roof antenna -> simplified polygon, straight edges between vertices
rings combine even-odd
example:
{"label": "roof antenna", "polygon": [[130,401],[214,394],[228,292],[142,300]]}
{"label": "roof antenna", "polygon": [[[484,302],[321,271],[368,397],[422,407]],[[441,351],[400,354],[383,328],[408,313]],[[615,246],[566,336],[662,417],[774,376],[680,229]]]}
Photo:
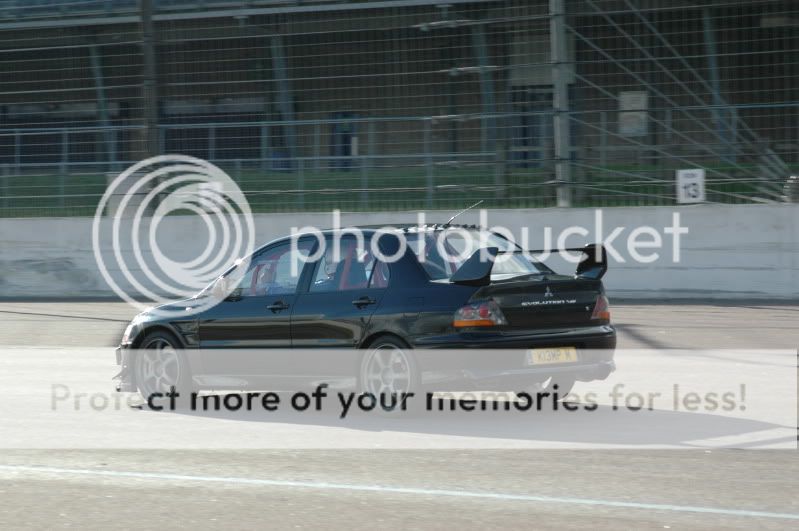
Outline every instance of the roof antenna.
{"label": "roof antenna", "polygon": [[454,215],[444,224],[445,226],[450,224],[453,220],[462,214],[474,208],[484,202],[483,200],[479,200],[479,201],[468,207],[459,212]]}

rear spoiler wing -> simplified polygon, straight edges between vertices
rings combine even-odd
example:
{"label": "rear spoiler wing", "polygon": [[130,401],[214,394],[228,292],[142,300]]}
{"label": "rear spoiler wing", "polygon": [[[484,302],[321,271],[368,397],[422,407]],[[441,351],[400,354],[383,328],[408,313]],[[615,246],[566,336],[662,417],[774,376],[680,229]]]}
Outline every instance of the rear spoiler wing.
{"label": "rear spoiler wing", "polygon": [[553,253],[554,252],[578,252],[583,254],[575,272],[575,278],[597,280],[602,278],[607,271],[607,254],[603,244],[588,244],[583,247],[552,250],[518,250],[501,253],[496,247],[481,248],[475,251],[450,278],[450,283],[478,286],[488,285],[496,256],[500,254],[523,254],[528,256]]}

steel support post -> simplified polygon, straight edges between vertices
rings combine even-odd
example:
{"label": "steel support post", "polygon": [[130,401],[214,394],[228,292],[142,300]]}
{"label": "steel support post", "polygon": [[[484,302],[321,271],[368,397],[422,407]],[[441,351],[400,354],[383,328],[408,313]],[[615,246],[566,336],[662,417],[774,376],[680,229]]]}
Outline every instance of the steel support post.
{"label": "steel support post", "polygon": [[571,176],[571,149],[568,86],[568,53],[566,45],[566,32],[564,0],[550,0],[550,37],[552,64],[553,102],[554,119],[553,120],[555,152],[555,171],[557,184],[557,207],[570,207],[572,203]]}
{"label": "steel support post", "polygon": [[278,35],[272,35],[270,39],[272,63],[276,86],[277,100],[278,108],[284,123],[286,146],[292,166],[297,155],[296,142],[296,131],[293,98],[288,77],[284,46],[282,36]]}
{"label": "steel support post", "polygon": [[426,207],[432,209],[434,197],[434,172],[432,148],[432,118],[427,118],[423,120],[423,138],[425,158],[426,178]]}
{"label": "steel support post", "polygon": [[479,69],[482,106],[481,127],[481,149],[484,153],[493,151],[495,147],[496,102],[492,72],[489,71],[487,42],[485,34],[485,28],[483,24],[478,24],[472,27],[472,43]]}
{"label": "steel support post", "polygon": [[145,133],[145,152],[148,157],[159,155],[158,106],[155,33],[153,21],[153,0],[140,0],[143,58],[143,89]]}
{"label": "steel support post", "polygon": [[89,47],[90,59],[95,85],[98,124],[102,129],[100,135],[104,142],[104,148],[105,162],[108,164],[107,169],[111,171],[116,171],[116,156],[117,158],[115,135],[111,128],[111,123],[109,113],[108,103],[105,90],[102,68],[98,45],[94,44]]}
{"label": "steel support post", "polygon": [[702,12],[704,43],[710,77],[710,82],[712,89],[712,100],[711,113],[718,136],[725,146],[721,148],[727,163],[735,163],[735,152],[730,133],[729,114],[721,94],[720,78],[715,33],[710,8],[704,8]]}

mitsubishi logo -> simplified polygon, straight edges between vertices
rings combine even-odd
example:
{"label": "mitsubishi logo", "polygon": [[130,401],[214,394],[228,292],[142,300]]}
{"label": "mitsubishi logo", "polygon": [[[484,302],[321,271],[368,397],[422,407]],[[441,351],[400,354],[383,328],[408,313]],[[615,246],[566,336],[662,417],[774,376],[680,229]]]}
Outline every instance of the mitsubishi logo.
{"label": "mitsubishi logo", "polygon": [[547,298],[554,296],[549,286],[547,286],[545,291],[544,293],[544,297]]}

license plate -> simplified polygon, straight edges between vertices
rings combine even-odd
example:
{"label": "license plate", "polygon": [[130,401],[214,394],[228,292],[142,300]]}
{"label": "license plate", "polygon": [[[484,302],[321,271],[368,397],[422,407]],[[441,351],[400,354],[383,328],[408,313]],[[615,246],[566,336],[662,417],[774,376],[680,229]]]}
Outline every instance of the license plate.
{"label": "license plate", "polygon": [[531,349],[527,351],[527,365],[534,365],[557,364],[564,363],[574,363],[578,361],[577,356],[577,349],[574,347],[560,347],[558,348],[551,348]]}

